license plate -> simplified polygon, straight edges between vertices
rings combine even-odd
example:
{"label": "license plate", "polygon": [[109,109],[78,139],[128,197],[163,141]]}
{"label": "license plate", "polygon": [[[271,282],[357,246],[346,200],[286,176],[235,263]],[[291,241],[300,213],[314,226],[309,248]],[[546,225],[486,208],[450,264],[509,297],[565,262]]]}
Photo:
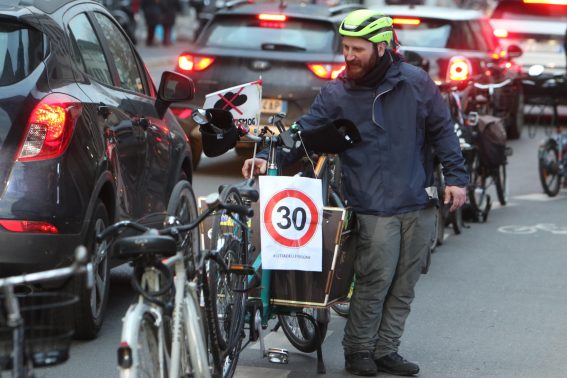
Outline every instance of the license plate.
{"label": "license plate", "polygon": [[262,113],[273,113],[286,112],[287,110],[287,102],[283,100],[277,99],[262,99]]}

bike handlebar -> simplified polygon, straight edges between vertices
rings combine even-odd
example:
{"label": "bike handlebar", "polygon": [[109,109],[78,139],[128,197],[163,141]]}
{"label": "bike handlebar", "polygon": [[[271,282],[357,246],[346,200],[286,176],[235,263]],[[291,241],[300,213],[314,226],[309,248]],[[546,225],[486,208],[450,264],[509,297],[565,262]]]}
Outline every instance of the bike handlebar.
{"label": "bike handlebar", "polygon": [[184,225],[176,225],[158,230],[152,228],[131,220],[120,221],[108,227],[102,232],[96,235],[96,239],[99,243],[111,236],[116,236],[123,228],[130,228],[144,233],[153,232],[159,235],[166,235],[174,237],[181,233],[189,231],[196,227],[207,217],[215,211],[224,209],[230,213],[235,213],[248,218],[252,217],[254,213],[252,208],[244,205],[228,204],[221,201],[218,193],[210,193],[206,199],[207,209],[200,214],[195,221]]}
{"label": "bike handlebar", "polygon": [[483,84],[476,82],[473,83],[473,86],[480,89],[490,89],[488,90],[501,88],[512,83],[512,79],[509,78],[499,83],[493,83]]}
{"label": "bike handlebar", "polygon": [[75,249],[75,257],[72,264],[70,266],[15,276],[0,279],[0,288],[12,287],[17,285],[32,284],[40,282],[45,282],[63,279],[67,278],[73,275],[86,272],[87,274],[87,287],[92,287],[94,280],[92,264],[88,262],[88,253],[86,247],[81,245]]}

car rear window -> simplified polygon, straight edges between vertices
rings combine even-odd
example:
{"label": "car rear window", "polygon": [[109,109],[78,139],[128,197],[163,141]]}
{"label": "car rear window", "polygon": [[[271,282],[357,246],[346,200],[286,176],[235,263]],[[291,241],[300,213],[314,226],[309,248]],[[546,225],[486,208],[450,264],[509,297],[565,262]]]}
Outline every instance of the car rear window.
{"label": "car rear window", "polygon": [[322,52],[334,52],[333,44],[336,33],[331,23],[313,22],[305,20],[291,19],[284,21],[262,21],[255,17],[219,17],[213,22],[204,35],[204,45],[211,47],[234,48],[240,49],[257,50],[300,51],[317,53]]}
{"label": "car rear window", "polygon": [[415,47],[438,48],[445,48],[461,50],[481,51],[490,52],[494,51],[498,45],[498,43],[492,34],[491,28],[487,21],[483,19],[477,19],[457,21],[445,20],[426,18],[418,18],[394,17],[394,26],[398,38],[402,46]]}
{"label": "car rear window", "polygon": [[37,30],[21,24],[13,23],[0,23],[0,66],[3,68],[0,76],[0,86],[7,86],[18,82],[27,77],[39,64],[43,57],[43,34]]}
{"label": "car rear window", "polygon": [[561,19],[567,22],[567,5],[559,4],[526,3],[519,1],[502,1],[497,5],[492,14],[492,18],[513,19],[532,19],[536,18],[547,19],[551,18],[556,19]]}

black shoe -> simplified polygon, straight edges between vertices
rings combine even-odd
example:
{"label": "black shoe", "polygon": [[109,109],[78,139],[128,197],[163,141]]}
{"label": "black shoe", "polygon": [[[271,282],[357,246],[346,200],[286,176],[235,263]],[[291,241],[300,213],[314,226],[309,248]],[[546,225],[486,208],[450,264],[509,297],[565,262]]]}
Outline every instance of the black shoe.
{"label": "black shoe", "polygon": [[394,352],[375,360],[378,371],[387,373],[395,375],[406,376],[411,376],[415,375],[419,373],[419,367],[417,364],[410,362],[406,360],[396,352]]}
{"label": "black shoe", "polygon": [[364,376],[377,376],[377,368],[375,363],[374,363],[372,354],[368,351],[361,351],[350,354],[345,354],[345,369],[350,373],[355,375]]}

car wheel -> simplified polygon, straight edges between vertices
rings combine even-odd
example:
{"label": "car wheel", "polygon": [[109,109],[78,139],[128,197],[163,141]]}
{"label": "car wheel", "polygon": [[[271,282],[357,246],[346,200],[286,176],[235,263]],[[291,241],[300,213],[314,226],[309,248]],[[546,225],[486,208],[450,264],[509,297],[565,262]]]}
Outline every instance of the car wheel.
{"label": "car wheel", "polygon": [[91,339],[95,338],[103,322],[106,307],[108,298],[110,278],[110,265],[108,253],[107,242],[98,243],[95,238],[96,234],[102,232],[109,224],[109,217],[105,206],[101,200],[97,200],[90,224],[87,236],[84,243],[87,248],[93,268],[94,276],[94,284],[91,289],[86,287],[84,276],[77,277],[70,282],[70,290],[80,299],[74,308],[75,338],[80,339]]}
{"label": "car wheel", "polygon": [[516,101],[515,101],[509,118],[508,125],[507,135],[509,139],[515,140],[520,138],[521,136],[524,124],[524,94],[521,86],[518,85],[516,95]]}

